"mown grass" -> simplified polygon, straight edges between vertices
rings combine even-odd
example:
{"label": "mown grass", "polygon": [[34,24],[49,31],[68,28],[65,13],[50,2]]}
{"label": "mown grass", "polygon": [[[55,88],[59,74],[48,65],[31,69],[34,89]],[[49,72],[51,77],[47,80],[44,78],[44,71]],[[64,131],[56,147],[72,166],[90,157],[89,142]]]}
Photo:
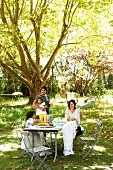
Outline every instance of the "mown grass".
{"label": "mown grass", "polygon": [[[63,140],[61,137],[58,141],[58,162],[53,162],[53,155],[48,157],[46,161],[53,170],[61,170],[65,169],[70,170],[78,169],[76,170],[97,169],[113,169],[113,105],[112,105],[98,101],[95,107],[93,108],[85,109],[81,109],[82,117],[82,124],[85,129],[85,135],[90,135],[94,133],[95,122],[98,120],[102,120],[103,124],[103,129],[100,141],[97,148],[97,153],[99,156],[99,160],[93,155],[88,156],[86,159],[82,160],[81,154],[82,148],[81,142],[79,138],[77,141],[74,141],[74,147],[75,155],[67,156],[63,156]],[[14,131],[14,122],[18,121],[18,120],[22,119],[25,125],[25,118],[26,112],[33,109],[32,105],[26,105],[27,101],[27,99],[26,98],[14,99],[7,100],[6,98],[1,98],[0,101],[1,105],[0,110],[0,170],[26,170],[30,164],[30,160],[29,157],[23,156],[19,158],[18,159],[18,154],[22,153],[21,152],[18,145],[16,137]],[[66,106],[56,105],[51,108],[51,114],[55,117],[64,117],[64,113]],[[36,169],[36,167],[33,168]]]}

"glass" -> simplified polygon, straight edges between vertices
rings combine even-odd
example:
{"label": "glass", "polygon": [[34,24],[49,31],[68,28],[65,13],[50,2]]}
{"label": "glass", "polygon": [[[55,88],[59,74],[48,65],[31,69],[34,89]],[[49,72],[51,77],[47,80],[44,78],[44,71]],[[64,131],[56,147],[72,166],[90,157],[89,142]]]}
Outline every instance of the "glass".
{"label": "glass", "polygon": [[49,122],[50,122],[50,115],[46,115],[46,121]]}
{"label": "glass", "polygon": [[54,119],[54,117],[52,116],[50,116],[50,123],[52,123]]}

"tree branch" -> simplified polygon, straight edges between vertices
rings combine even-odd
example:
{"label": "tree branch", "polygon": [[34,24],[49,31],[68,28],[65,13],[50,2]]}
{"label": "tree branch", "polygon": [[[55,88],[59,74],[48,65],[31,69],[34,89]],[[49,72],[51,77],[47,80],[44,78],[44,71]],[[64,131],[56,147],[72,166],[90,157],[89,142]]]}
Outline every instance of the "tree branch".
{"label": "tree branch", "polygon": [[[70,27],[72,22],[72,18],[71,18],[74,14],[78,6],[78,3],[73,4],[74,1],[72,0],[70,4],[70,2],[71,1],[67,0],[64,12],[63,21],[63,23],[61,35],[58,42],[56,47],[48,62],[44,68],[41,73],[43,74],[45,71],[46,69],[46,72],[43,78],[43,82],[45,78],[46,79],[50,71],[50,69],[54,59],[58,52],[61,46],[63,41],[66,37],[67,32],[69,28]],[[66,18],[69,17],[70,21],[70,23],[66,23]],[[74,11],[72,11],[72,7],[75,7]],[[72,12],[72,16],[70,15]]]}
{"label": "tree branch", "polygon": [[18,42],[18,38],[19,37],[15,36],[14,37],[16,43],[15,44],[19,53],[19,54],[21,61],[21,66],[24,76],[28,79],[29,79],[30,82],[32,79],[32,77],[27,66],[25,59],[26,58],[22,47],[19,41]]}
{"label": "tree branch", "polygon": [[22,77],[9,66],[0,59],[0,63],[3,68],[4,68],[17,78],[19,79],[17,80],[19,80],[25,84],[26,84],[28,88],[31,87],[29,88],[33,88],[33,84],[28,81],[23,77]]}
{"label": "tree branch", "polygon": [[4,0],[1,0],[1,15],[2,21],[5,25],[7,23],[6,16],[5,18],[4,5]]}
{"label": "tree branch", "polygon": [[14,15],[14,23],[17,24],[18,22],[19,9],[19,0],[15,0],[15,4]]}
{"label": "tree branch", "polygon": [[61,48],[63,46],[72,45],[79,44],[85,40],[91,37],[99,37],[104,38],[102,37],[109,38],[107,36],[95,35],[91,35],[89,36],[88,36],[84,38],[78,42],[71,42],[63,44],[61,44]]}
{"label": "tree branch", "polygon": [[6,7],[10,17],[11,22],[14,23],[13,19],[13,15],[11,15],[11,11],[8,6],[5,0],[4,0]]}

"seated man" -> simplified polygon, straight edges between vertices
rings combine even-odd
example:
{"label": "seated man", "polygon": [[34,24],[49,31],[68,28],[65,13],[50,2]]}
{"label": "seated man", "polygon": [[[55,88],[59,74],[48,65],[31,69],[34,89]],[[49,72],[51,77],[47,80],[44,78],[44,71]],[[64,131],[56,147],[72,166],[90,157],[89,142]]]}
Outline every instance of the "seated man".
{"label": "seated man", "polygon": [[80,113],[79,109],[76,109],[76,105],[75,100],[73,100],[73,99],[68,102],[68,107],[65,112],[65,117],[67,121],[76,121],[77,125],[77,129],[76,138],[80,135],[82,135],[84,133],[84,129],[83,128],[80,124]]}

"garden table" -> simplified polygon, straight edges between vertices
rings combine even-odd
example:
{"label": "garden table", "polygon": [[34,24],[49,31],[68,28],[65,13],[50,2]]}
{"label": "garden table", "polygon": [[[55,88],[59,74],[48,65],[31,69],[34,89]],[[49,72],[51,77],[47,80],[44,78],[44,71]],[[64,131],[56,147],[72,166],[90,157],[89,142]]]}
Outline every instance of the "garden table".
{"label": "garden table", "polygon": [[57,150],[57,136],[58,132],[62,130],[62,128],[61,127],[57,127],[56,125],[56,127],[52,126],[44,126],[46,127],[42,126],[32,126],[28,128],[25,128],[22,130],[27,131],[28,131],[32,133],[33,135],[33,145],[34,143],[34,133],[42,132],[47,133],[51,133],[49,134],[54,133],[55,135],[55,151],[54,160],[57,160],[57,155],[58,157]]}
{"label": "garden table", "polygon": [[[54,161],[58,160],[57,159],[58,154],[57,151],[57,135],[59,131],[62,131],[63,132],[64,144],[65,149],[67,149],[70,138],[71,135],[72,138],[70,142],[71,142],[73,146],[73,142],[72,141],[74,137],[76,134],[76,125],[75,121],[67,121],[64,125],[63,123],[61,127],[61,124],[59,124],[56,126],[37,126],[35,125],[28,128],[25,128],[22,130],[27,131],[28,131],[32,133],[33,135],[33,146],[34,144],[34,134],[40,132],[46,133],[50,133],[50,140],[52,140],[52,133],[56,134],[55,135],[55,150]],[[71,125],[73,127],[74,131],[71,131],[70,129]],[[74,132],[75,130],[75,134]]]}

